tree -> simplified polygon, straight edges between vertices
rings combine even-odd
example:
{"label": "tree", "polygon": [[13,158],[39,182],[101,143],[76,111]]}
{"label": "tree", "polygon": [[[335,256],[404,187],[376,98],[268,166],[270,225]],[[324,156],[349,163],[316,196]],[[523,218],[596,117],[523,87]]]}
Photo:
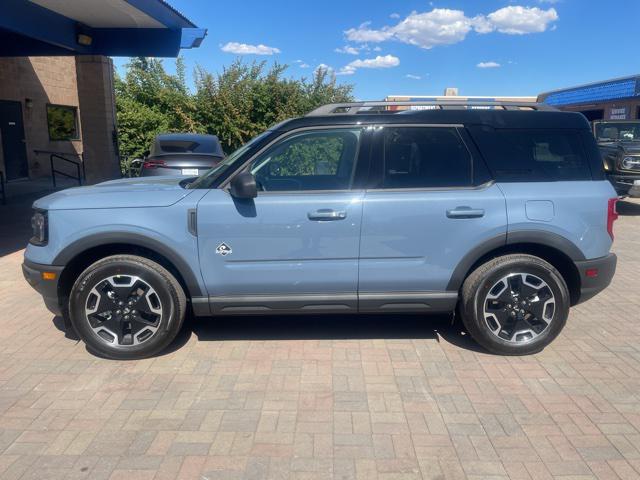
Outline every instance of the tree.
{"label": "tree", "polygon": [[317,70],[311,79],[292,79],[284,76],[288,66],[275,63],[267,69],[265,62],[247,64],[238,59],[220,73],[212,73],[199,66],[195,70],[195,90],[191,92],[186,83],[185,67],[182,58],[177,58],[175,75],[167,73],[161,59],[135,58],[128,64],[123,79],[116,75],[115,83],[120,152],[123,158],[141,158],[157,134],[167,132],[191,132],[217,134],[226,152],[232,151],[254,136],[276,123],[292,117],[304,115],[314,108],[327,103],[351,101],[353,85],[338,85],[335,76],[322,69]]}

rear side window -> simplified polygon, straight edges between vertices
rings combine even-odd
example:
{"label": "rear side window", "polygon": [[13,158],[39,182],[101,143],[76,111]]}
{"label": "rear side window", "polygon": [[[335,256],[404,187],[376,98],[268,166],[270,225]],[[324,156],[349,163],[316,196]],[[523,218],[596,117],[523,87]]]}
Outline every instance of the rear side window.
{"label": "rear side window", "polygon": [[540,130],[506,129],[472,128],[472,133],[496,181],[513,182],[591,180],[592,176],[579,131],[565,130]]}
{"label": "rear side window", "polygon": [[382,184],[382,188],[390,189],[401,188],[434,188],[463,187],[472,185],[472,167],[471,156],[455,128],[445,127],[385,127],[384,167]]}

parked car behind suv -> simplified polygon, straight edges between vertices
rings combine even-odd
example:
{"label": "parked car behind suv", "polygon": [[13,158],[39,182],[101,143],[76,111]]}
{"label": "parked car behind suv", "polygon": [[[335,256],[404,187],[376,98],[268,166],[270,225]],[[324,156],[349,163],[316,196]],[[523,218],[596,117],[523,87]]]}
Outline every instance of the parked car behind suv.
{"label": "parked car behind suv", "polygon": [[178,176],[197,176],[212,168],[223,160],[224,154],[217,136],[200,134],[185,133],[159,134],[153,142],[149,153],[143,161],[140,172],[140,176],[165,176],[169,175]]}
{"label": "parked car behind suv", "polygon": [[427,110],[389,111],[387,102],[328,105],[305,116],[276,125],[238,149],[215,168],[196,179],[117,180],[58,192],[34,202],[34,235],[25,253],[24,274],[52,312],[66,315],[90,350],[111,358],[136,358],[155,354],[167,346],[180,330],[187,309],[197,316],[333,313],[459,312],[469,333],[489,351],[502,354],[528,354],[546,347],[563,329],[571,306],[589,299],[610,284],[617,260],[611,252],[617,195],[604,175],[597,146],[584,116],[539,105],[432,103]]}
{"label": "parked car behind suv", "polygon": [[640,196],[640,120],[632,121],[624,121],[611,120],[607,121],[597,121],[593,122],[594,133],[603,157],[606,172],[609,179],[619,195]]}

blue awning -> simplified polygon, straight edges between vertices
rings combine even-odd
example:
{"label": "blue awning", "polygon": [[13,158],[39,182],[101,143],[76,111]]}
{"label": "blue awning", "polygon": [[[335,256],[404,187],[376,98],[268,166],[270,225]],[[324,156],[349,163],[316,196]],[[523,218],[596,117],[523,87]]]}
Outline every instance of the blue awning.
{"label": "blue awning", "polygon": [[4,0],[0,12],[0,56],[81,55],[132,56],[176,57],[181,49],[199,47],[207,31],[198,27],[163,0],[72,0]]}
{"label": "blue awning", "polygon": [[582,104],[604,102],[631,98],[636,97],[640,97],[640,76],[627,77],[615,79],[544,93],[539,95],[538,101],[551,105],[556,106],[577,105]]}

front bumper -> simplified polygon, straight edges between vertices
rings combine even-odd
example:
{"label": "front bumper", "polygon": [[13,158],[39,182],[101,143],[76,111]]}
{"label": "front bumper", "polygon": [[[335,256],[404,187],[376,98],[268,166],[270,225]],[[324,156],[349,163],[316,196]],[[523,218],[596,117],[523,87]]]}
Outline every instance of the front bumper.
{"label": "front bumper", "polygon": [[[581,303],[593,297],[606,288],[611,282],[616,270],[617,258],[615,254],[611,253],[609,255],[595,259],[575,262],[577,268],[580,276],[581,285],[580,290],[580,297],[576,303]],[[593,272],[598,272],[594,277]]]}
{"label": "front bumper", "polygon": [[[26,280],[36,291],[42,295],[46,307],[55,315],[62,315],[62,311],[59,299],[58,287],[60,276],[64,267],[39,264],[25,260],[22,266],[23,274]],[[43,279],[43,272],[50,272],[55,274],[55,279],[49,280]]]}

